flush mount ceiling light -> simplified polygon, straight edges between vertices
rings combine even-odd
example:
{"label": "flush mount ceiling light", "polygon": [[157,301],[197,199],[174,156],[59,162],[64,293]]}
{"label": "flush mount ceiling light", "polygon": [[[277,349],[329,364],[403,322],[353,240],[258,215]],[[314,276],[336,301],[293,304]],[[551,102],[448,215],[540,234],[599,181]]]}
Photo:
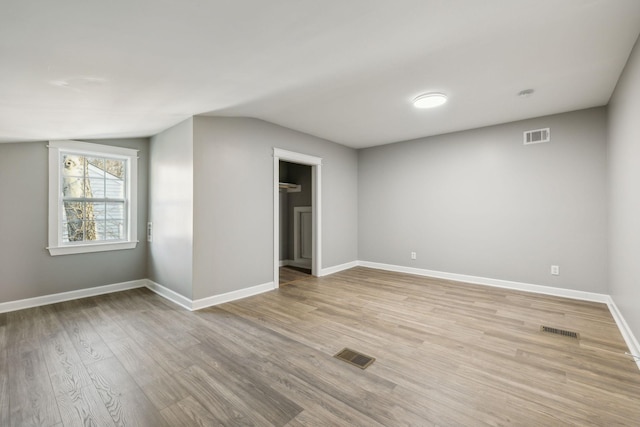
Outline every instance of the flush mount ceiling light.
{"label": "flush mount ceiling light", "polygon": [[533,90],[535,89],[526,89],[519,92],[518,95],[520,97],[526,98],[532,96],[535,91]]}
{"label": "flush mount ceiling light", "polygon": [[447,96],[442,93],[427,93],[417,96],[413,101],[413,105],[417,108],[424,109],[437,107],[442,105],[447,102]]}

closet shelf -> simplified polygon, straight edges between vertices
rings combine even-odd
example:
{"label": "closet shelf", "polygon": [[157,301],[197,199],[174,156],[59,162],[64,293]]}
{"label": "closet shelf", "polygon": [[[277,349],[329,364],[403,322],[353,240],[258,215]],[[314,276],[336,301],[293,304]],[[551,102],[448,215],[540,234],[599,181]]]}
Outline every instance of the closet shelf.
{"label": "closet shelf", "polygon": [[288,192],[301,192],[301,185],[290,183],[279,182],[279,188],[282,189],[286,190]]}

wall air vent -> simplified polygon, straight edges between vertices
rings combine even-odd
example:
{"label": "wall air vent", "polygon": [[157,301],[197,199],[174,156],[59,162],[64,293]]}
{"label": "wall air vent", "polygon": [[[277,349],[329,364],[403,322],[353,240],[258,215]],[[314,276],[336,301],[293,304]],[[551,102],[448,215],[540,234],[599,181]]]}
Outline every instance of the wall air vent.
{"label": "wall air vent", "polygon": [[534,144],[548,142],[550,141],[550,128],[544,128],[546,129],[541,129],[526,131],[524,133],[524,145]]}

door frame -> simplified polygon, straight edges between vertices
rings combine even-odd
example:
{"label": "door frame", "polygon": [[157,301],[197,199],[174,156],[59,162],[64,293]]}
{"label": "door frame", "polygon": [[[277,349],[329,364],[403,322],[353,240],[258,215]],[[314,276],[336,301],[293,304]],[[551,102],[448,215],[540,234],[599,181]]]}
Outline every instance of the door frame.
{"label": "door frame", "polygon": [[273,171],[273,178],[274,236],[274,250],[273,254],[274,262],[274,270],[273,281],[275,289],[279,287],[279,255],[280,231],[279,222],[280,218],[279,201],[279,163],[281,160],[294,163],[312,166],[312,237],[313,241],[312,246],[312,276],[320,276],[321,264],[322,235],[321,230],[322,223],[321,218],[321,174],[322,158],[305,154],[273,147],[273,153],[274,166]]}

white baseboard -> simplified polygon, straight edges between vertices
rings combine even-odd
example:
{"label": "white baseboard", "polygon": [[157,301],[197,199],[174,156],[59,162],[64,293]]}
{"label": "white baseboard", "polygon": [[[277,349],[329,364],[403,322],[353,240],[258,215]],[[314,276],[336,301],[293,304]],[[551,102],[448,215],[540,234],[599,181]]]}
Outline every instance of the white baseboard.
{"label": "white baseboard", "polygon": [[114,284],[95,287],[53,294],[30,298],[19,300],[0,303],[0,313],[15,311],[30,308],[72,300],[105,294],[127,290],[144,287],[146,286],[146,279],[137,280]]}
{"label": "white baseboard", "polygon": [[182,307],[191,311],[193,304],[192,300],[178,293],[147,278],[146,283],[146,287],[155,293],[176,304]]}
{"label": "white baseboard", "polygon": [[293,262],[290,260],[280,260],[279,263],[279,267],[281,267],[289,265],[290,262]]}
{"label": "white baseboard", "polygon": [[[615,303],[610,296],[607,304],[612,315],[628,347],[631,354],[636,356],[640,356],[640,345],[638,341],[632,332],[629,327]],[[635,362],[640,370],[640,359],[635,359]]]}
{"label": "white baseboard", "polygon": [[154,292],[172,302],[188,310],[193,311],[248,297],[269,291],[275,289],[273,281],[263,284],[230,292],[196,300],[192,300],[168,288],[150,280],[147,280],[147,287]]}
{"label": "white baseboard", "polygon": [[127,290],[145,287],[157,294],[178,305],[191,311],[196,310],[255,295],[275,289],[273,282],[263,284],[201,299],[194,301],[177,293],[176,292],[149,279],[138,280],[102,286],[66,292],[19,300],[0,303],[0,313],[9,312],[67,301]]}
{"label": "white baseboard", "polygon": [[353,268],[359,265],[359,261],[353,261],[351,262],[350,262],[334,266],[321,269],[319,274],[319,278],[320,277],[336,273]]}
{"label": "white baseboard", "polygon": [[256,295],[276,289],[273,281],[263,284],[221,294],[192,301],[192,310],[197,310],[248,297]]}
{"label": "white baseboard", "polygon": [[538,285],[519,282],[496,279],[430,270],[364,261],[359,261],[357,265],[365,267],[383,270],[405,273],[456,281],[475,284],[517,290],[535,293],[595,302],[606,303],[610,302],[610,297],[606,294],[595,293],[575,290]]}

